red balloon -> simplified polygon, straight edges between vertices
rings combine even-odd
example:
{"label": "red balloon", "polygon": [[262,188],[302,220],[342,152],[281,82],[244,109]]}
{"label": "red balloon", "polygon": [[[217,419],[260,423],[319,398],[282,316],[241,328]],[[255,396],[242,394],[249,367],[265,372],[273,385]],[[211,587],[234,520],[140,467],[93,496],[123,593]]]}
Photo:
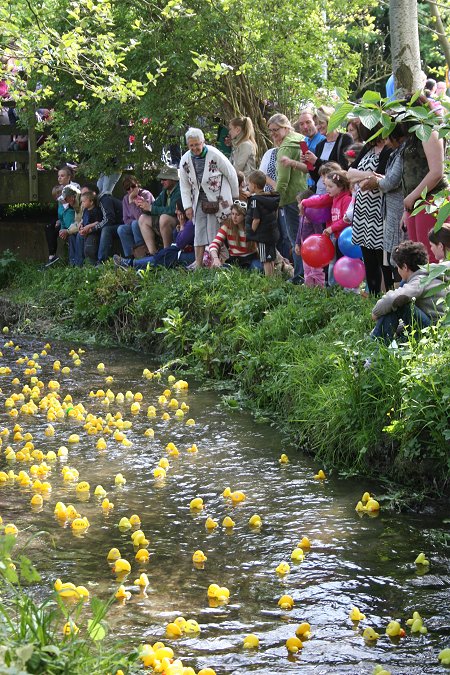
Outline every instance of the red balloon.
{"label": "red balloon", "polygon": [[330,263],[333,259],[335,255],[335,248],[333,243],[328,236],[324,235],[314,234],[306,238],[301,247],[301,256],[305,263],[311,267],[320,268]]}
{"label": "red balloon", "polygon": [[365,267],[362,260],[344,256],[336,261],[333,270],[333,274],[336,281],[338,283],[345,288],[357,288],[365,278]]}

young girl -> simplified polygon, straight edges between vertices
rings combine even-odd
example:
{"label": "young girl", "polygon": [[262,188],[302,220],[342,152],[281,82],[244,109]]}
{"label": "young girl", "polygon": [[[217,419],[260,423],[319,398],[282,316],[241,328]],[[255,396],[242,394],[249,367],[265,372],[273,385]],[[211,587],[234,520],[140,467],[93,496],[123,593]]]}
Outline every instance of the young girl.
{"label": "young girl", "polygon": [[258,259],[256,251],[256,243],[247,241],[245,227],[245,218],[247,207],[246,203],[235,199],[232,209],[230,217],[220,228],[215,238],[209,247],[209,251],[212,267],[221,267],[223,263],[220,257],[220,250],[223,244],[227,244],[229,251],[228,263],[236,264],[240,267],[261,269],[261,264]]}
{"label": "young girl", "polygon": [[[303,213],[301,207],[302,201],[307,199],[315,194],[309,189],[296,195],[299,206],[300,217],[299,221],[300,222],[295,245],[295,252],[299,257],[301,254],[301,245],[311,234],[323,234],[323,223],[312,223]],[[325,287],[325,274],[323,268],[316,268],[312,267],[303,260],[305,285],[309,287],[318,286]]]}
{"label": "young girl", "polygon": [[450,260],[450,223],[445,222],[442,226],[440,230],[436,232],[432,228],[428,235],[431,250],[438,263]]}
{"label": "young girl", "polygon": [[[331,207],[331,221],[326,223],[326,227],[323,233],[331,238],[334,244],[342,231],[349,225],[345,218],[346,213],[352,199],[349,181],[345,172],[343,170],[327,173],[323,178],[326,190],[326,195],[318,195],[302,201],[302,214],[304,208],[318,208]],[[334,280],[332,272],[336,257],[330,264],[328,271],[328,284],[333,286]],[[338,250],[336,255],[339,256]]]}

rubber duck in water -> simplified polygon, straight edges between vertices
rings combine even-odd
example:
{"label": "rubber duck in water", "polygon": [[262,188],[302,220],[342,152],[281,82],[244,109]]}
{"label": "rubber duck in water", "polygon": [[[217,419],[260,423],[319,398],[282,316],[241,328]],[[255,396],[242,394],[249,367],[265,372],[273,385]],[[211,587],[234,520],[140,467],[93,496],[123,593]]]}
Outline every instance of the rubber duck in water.
{"label": "rubber duck in water", "polygon": [[135,556],[135,558],[138,562],[143,563],[147,563],[149,560],[150,554],[147,549],[143,548],[138,550]]}
{"label": "rubber duck in water", "polygon": [[142,589],[145,589],[149,584],[149,579],[146,573],[141,573],[138,579],[134,580],[134,585],[138,586]]}
{"label": "rubber duck in water", "polygon": [[445,648],[439,653],[438,658],[442,665],[450,665],[450,648]]}
{"label": "rubber duck in water", "polygon": [[415,564],[419,566],[419,565],[428,567],[430,564],[428,559],[426,559],[425,555],[422,551],[417,557],[415,560]]}
{"label": "rubber duck in water", "polygon": [[287,649],[289,652],[294,654],[301,650],[303,646],[302,642],[299,638],[295,636],[296,637],[289,637],[285,644]]}
{"label": "rubber duck in water", "polygon": [[369,627],[365,628],[362,635],[363,639],[367,642],[376,642],[380,637],[380,636],[373,628]]}
{"label": "rubber duck in water", "polygon": [[121,556],[120,552],[118,548],[111,548],[107,555],[107,559],[110,563],[111,562],[115,561],[121,558]]}
{"label": "rubber duck in water", "polygon": [[390,637],[400,637],[400,638],[405,636],[405,631],[401,627],[400,623],[394,620],[390,622],[389,623],[385,632]]}
{"label": "rubber duck in water", "polygon": [[218,527],[218,523],[212,518],[208,516],[205,522],[205,528],[209,530],[212,530]]}
{"label": "rubber duck in water", "polygon": [[317,474],[314,475],[314,479],[319,480],[325,480],[326,478],[326,476],[323,470],[321,469],[320,469]]}
{"label": "rubber duck in water", "polygon": [[241,491],[236,491],[231,493],[230,497],[234,505],[242,502],[246,500],[246,495]]}
{"label": "rubber duck in water", "polygon": [[126,590],[124,585],[120,585],[117,590],[115,594],[116,599],[123,602],[131,598],[131,592],[127,591]]}
{"label": "rubber duck in water", "polygon": [[391,675],[391,671],[385,670],[381,665],[377,665],[374,669],[373,671],[373,675]]}
{"label": "rubber duck in water", "polygon": [[284,576],[290,572],[290,567],[288,563],[286,562],[281,562],[276,568],[275,572],[281,576]]}
{"label": "rubber duck in water", "polygon": [[419,613],[419,612],[415,611],[412,617],[405,622],[411,627],[411,633],[417,633],[426,634],[428,631],[426,627],[423,622],[423,620]]}
{"label": "rubber duck in water", "polygon": [[75,518],[72,522],[71,525],[72,529],[76,532],[82,532],[86,530],[90,525],[89,521],[88,521],[87,517],[83,517],[79,518]]}
{"label": "rubber duck in water", "polygon": [[287,455],[283,453],[281,455],[279,459],[279,463],[281,464],[285,464],[289,463],[289,459]]}
{"label": "rubber duck in water", "polygon": [[202,563],[203,563],[207,560],[207,556],[204,554],[202,550],[196,550],[193,555],[192,557],[192,561],[197,564]]}
{"label": "rubber duck in water", "polygon": [[259,528],[262,526],[262,520],[260,516],[256,514],[255,514],[250,517],[249,522],[250,527]]}
{"label": "rubber duck in water", "polygon": [[248,634],[243,640],[243,647],[247,649],[257,649],[259,646],[259,638],[254,634]]}
{"label": "rubber duck in water", "polygon": [[177,638],[182,636],[183,632],[178,624],[171,622],[166,627],[166,636],[169,638]]}
{"label": "rubber duck in water", "polygon": [[294,599],[289,595],[283,595],[278,601],[278,606],[282,609],[286,611],[290,610],[293,608],[294,604]]}
{"label": "rubber duck in water", "polygon": [[131,570],[131,565],[126,559],[120,558],[116,560],[112,569],[117,574],[126,574],[130,572]]}
{"label": "rubber duck in water", "polygon": [[349,614],[349,617],[351,620],[356,622],[364,620],[367,616],[361,612],[357,607],[353,607]]}
{"label": "rubber duck in water", "polygon": [[190,509],[193,510],[202,510],[204,507],[203,499],[201,497],[197,497],[197,498],[192,499],[190,503]]}
{"label": "rubber duck in water", "polygon": [[116,486],[120,486],[126,484],[126,480],[122,473],[118,473],[115,477],[114,481]]}
{"label": "rubber duck in water", "polygon": [[303,549],[301,550],[306,550],[311,548],[311,544],[309,538],[306,536],[304,536],[298,544],[297,547]]}
{"label": "rubber duck in water", "polygon": [[297,627],[296,632],[296,636],[302,640],[308,640],[311,636],[312,635],[311,631],[311,627],[309,623],[305,622],[303,622]]}
{"label": "rubber duck in water", "polygon": [[303,549],[299,547],[297,547],[292,551],[291,555],[291,559],[296,562],[300,562],[304,561],[305,557]]}

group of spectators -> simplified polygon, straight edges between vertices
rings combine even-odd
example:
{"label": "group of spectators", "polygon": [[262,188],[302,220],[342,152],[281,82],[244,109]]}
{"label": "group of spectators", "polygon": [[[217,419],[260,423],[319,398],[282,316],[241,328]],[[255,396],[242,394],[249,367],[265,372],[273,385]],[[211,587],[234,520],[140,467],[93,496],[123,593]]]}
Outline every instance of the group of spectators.
{"label": "group of spectators", "polygon": [[[127,175],[123,178],[124,197],[121,203],[107,190],[91,184],[77,185],[69,168],[64,166],[58,173],[59,187],[54,191],[59,203],[57,224],[48,228],[49,265],[56,260],[56,236],[69,240],[69,259],[71,264],[100,264],[112,255],[114,239],[120,240],[121,254],[113,257],[119,267],[184,264],[192,269],[232,264],[259,269],[270,275],[278,258],[289,257],[293,264],[293,282],[324,286],[334,284],[333,263],[325,268],[312,268],[302,261],[301,245],[310,234],[326,234],[335,245],[337,260],[341,255],[336,243],[342,230],[352,225],[352,245],[360,246],[366,275],[366,289],[373,294],[392,289],[401,279],[394,253],[405,239],[422,244],[430,262],[437,262],[429,233],[435,223],[434,216],[425,210],[413,214],[415,204],[424,194],[429,204],[437,193],[449,189],[444,170],[445,143],[434,130],[427,140],[419,140],[408,122],[397,122],[387,139],[380,135],[370,140],[378,128],[367,129],[358,118],[350,118],[345,131],[328,130],[328,124],[334,108],[323,105],[317,109],[304,108],[294,124],[283,114],[275,113],[267,120],[267,130],[273,142],[257,169],[258,150],[252,121],[247,117],[230,119],[227,138],[232,147],[229,159],[214,145],[207,145],[201,128],[190,128],[186,134],[187,150],[181,158],[179,168],[165,166],[158,175],[163,189],[156,198],[141,186],[135,176]],[[308,209],[326,207],[330,211],[322,223],[308,219]],[[416,102],[438,112],[435,104],[423,94]]]}

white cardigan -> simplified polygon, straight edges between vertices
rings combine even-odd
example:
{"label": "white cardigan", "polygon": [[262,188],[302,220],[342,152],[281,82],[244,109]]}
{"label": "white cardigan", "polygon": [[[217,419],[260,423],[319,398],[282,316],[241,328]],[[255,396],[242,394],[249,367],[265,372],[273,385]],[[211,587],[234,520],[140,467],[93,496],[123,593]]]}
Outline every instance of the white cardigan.
{"label": "white cardigan", "polygon": [[[219,212],[215,215],[218,221],[222,222],[229,216],[234,198],[239,199],[239,190],[236,172],[229,160],[217,149],[207,144],[207,153],[205,159],[205,167],[201,183],[203,189],[209,201],[216,201],[220,198],[220,205]],[[199,187],[190,150],[182,156],[180,164],[180,187],[183,206],[185,210],[192,207],[195,216],[198,204]]]}

